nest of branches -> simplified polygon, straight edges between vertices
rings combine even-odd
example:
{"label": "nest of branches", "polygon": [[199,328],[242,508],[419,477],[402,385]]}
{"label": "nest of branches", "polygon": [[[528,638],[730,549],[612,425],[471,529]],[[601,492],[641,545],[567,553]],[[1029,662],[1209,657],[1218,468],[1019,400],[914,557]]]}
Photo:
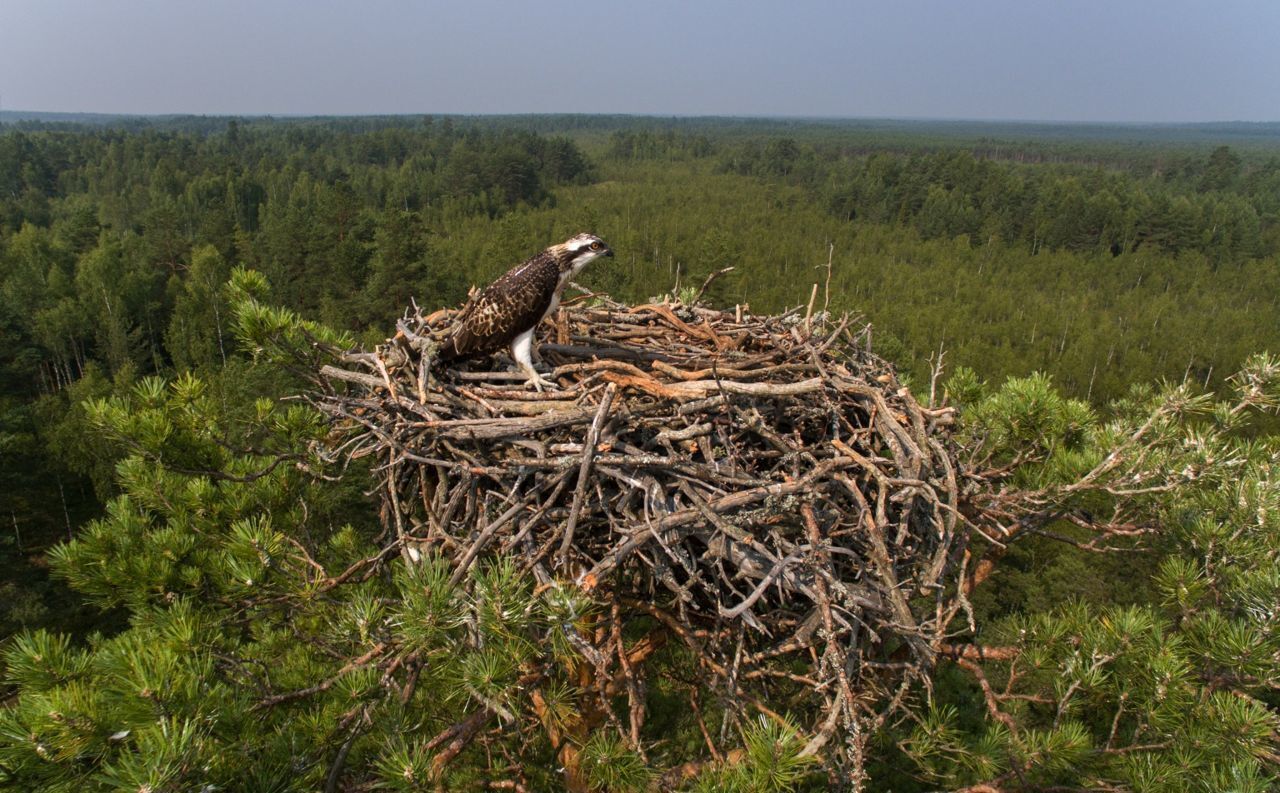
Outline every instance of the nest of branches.
{"label": "nest of branches", "polygon": [[615,626],[639,619],[689,648],[702,682],[738,713],[782,704],[806,729],[806,752],[859,766],[864,737],[900,705],[914,681],[926,681],[954,616],[966,606],[960,581],[968,534],[965,481],[950,434],[951,411],[921,405],[870,347],[870,330],[845,319],[794,312],[772,317],[672,303],[626,306],[598,296],[563,309],[540,332],[542,366],[561,389],[537,393],[499,357],[445,369],[431,355],[457,313],[407,314],[396,337],[373,352],[346,354],[340,366],[324,366],[314,402],[335,420],[329,454],[351,458],[376,455],[386,536],[410,564],[430,552],[451,560],[455,583],[486,554],[507,554],[542,582],[569,582],[611,606],[613,629],[566,626],[600,680],[624,680],[617,694],[631,694],[631,733],[638,741],[643,713],[643,657]]}

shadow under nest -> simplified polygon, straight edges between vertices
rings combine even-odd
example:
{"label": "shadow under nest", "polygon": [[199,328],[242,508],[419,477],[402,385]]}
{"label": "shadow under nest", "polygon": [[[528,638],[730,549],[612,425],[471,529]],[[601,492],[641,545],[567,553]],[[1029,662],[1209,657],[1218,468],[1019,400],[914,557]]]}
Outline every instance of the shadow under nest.
{"label": "shadow under nest", "polygon": [[[394,339],[372,352],[350,353],[320,371],[320,389],[308,397],[335,422],[325,452],[332,460],[376,455],[388,555],[398,551],[410,565],[430,553],[447,558],[456,584],[480,558],[505,554],[543,584],[571,584],[612,607],[615,620],[646,619],[689,649],[701,682],[719,693],[729,709],[744,713],[783,701],[806,732],[806,753],[860,766],[864,737],[898,708],[915,682],[925,683],[956,614],[967,607],[959,586],[968,536],[966,483],[950,433],[952,411],[922,406],[898,380],[891,366],[870,351],[870,330],[824,314],[765,316],[672,303],[626,306],[599,296],[562,309],[540,329],[542,365],[561,390],[536,393],[500,357],[443,369],[430,358],[457,312],[408,313]],[[600,677],[644,676],[630,660],[620,632],[563,625]]]}

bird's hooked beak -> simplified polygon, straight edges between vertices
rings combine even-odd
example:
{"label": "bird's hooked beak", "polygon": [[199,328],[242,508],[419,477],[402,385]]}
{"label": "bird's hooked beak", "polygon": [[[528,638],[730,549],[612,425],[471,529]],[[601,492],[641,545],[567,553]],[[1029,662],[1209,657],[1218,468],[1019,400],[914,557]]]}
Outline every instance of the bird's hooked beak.
{"label": "bird's hooked beak", "polygon": [[611,247],[605,246],[605,250],[603,255],[610,258],[614,258],[614,253]]}

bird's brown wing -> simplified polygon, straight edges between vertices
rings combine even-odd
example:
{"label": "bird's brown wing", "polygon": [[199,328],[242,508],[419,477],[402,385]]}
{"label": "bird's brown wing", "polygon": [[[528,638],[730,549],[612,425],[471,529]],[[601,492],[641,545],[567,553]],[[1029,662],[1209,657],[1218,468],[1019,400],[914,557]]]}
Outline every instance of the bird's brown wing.
{"label": "bird's brown wing", "polygon": [[470,305],[452,334],[442,345],[439,356],[443,360],[456,360],[493,353],[505,347],[518,335],[540,321],[554,294],[559,279],[558,266],[550,256],[540,254],[515,267],[484,290]]}

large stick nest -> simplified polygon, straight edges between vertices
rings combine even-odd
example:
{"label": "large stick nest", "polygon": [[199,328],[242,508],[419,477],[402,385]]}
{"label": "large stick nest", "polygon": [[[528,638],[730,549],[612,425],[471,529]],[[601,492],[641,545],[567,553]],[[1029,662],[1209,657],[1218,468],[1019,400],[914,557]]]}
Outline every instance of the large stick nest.
{"label": "large stick nest", "polygon": [[[457,312],[409,313],[391,343],[321,370],[324,389],[313,399],[337,424],[330,451],[350,458],[377,454],[386,534],[410,563],[429,551],[450,558],[456,582],[485,554],[509,554],[543,582],[568,582],[679,637],[694,653],[702,679],[734,707],[762,709],[765,692],[808,722],[814,752],[836,735],[856,763],[865,733],[900,704],[912,681],[926,680],[949,624],[964,603],[958,582],[967,536],[963,483],[950,433],[951,411],[923,407],[869,348],[870,329],[820,315],[761,316],[672,303],[628,307],[597,296],[589,304],[568,307],[540,330],[542,360],[561,390],[536,393],[499,357],[444,370],[430,356]],[[576,636],[596,665],[627,660],[606,631]]]}

